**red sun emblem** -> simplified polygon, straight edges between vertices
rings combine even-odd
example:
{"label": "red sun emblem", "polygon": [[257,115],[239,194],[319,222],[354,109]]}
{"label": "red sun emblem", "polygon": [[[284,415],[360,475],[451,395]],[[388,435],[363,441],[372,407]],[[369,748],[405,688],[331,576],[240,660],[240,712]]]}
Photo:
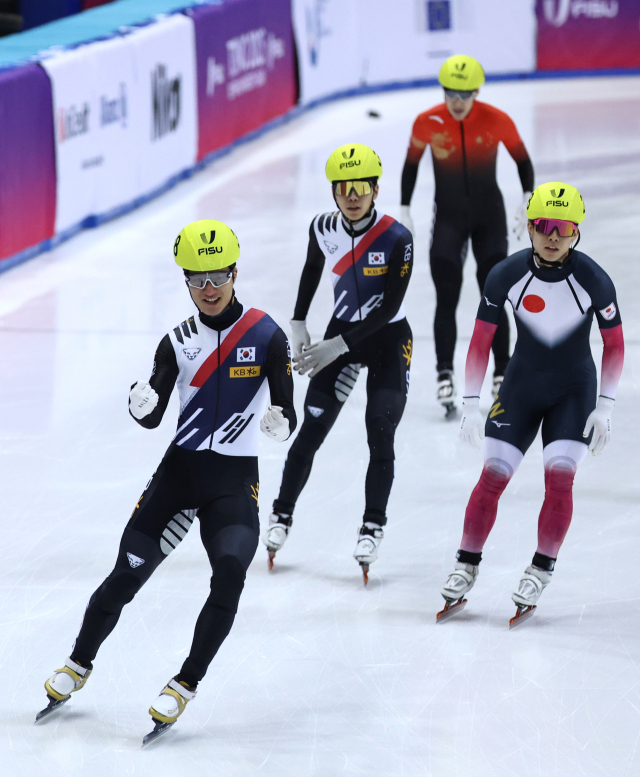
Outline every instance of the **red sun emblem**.
{"label": "red sun emblem", "polygon": [[544,310],[546,305],[544,300],[540,297],[536,295],[527,295],[523,301],[523,307],[529,312],[534,313],[538,313]]}

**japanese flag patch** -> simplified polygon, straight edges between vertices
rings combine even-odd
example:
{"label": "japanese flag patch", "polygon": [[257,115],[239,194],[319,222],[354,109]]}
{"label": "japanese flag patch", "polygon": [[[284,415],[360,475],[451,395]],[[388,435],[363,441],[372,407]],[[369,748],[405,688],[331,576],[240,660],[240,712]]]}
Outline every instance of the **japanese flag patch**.
{"label": "japanese flag patch", "polygon": [[369,265],[384,265],[385,261],[385,256],[384,252],[368,252],[368,261]]}
{"label": "japanese flag patch", "polygon": [[237,360],[239,363],[246,362],[255,362],[255,347],[244,347],[242,348],[237,348]]}
{"label": "japanese flag patch", "polygon": [[617,313],[617,309],[615,303],[612,302],[609,306],[599,311],[600,315],[607,321],[611,320],[615,317]]}

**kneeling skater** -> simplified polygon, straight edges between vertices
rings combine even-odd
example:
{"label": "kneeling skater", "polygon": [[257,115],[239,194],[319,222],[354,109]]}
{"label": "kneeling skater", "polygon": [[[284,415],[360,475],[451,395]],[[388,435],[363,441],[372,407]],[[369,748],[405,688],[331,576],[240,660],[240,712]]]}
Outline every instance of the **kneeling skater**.
{"label": "kneeling skater", "polygon": [[[460,437],[463,442],[478,448],[484,427],[484,468],[466,509],[463,534],[455,568],[440,591],[448,604],[438,616],[439,620],[465,605],[464,596],[476,582],[484,545],[495,521],[499,499],[541,426],[546,494],[538,520],[538,548],[512,597],[518,609],[511,626],[532,613],[543,590],[549,584],[559,551],[572,518],[572,489],[575,472],[587,453],[587,444],[594,455],[601,453],[609,442],[611,415],[623,363],[624,343],[615,289],[607,273],[587,255],[574,249],[579,236],[578,224],[584,220],[584,202],[577,189],[564,183],[552,182],[536,188],[527,205],[528,231],[533,247],[516,253],[492,269],[487,278],[466,362],[464,409]],[[479,395],[487,366],[490,347],[506,300],[512,304],[519,336],[501,387],[485,423],[479,409]],[[588,340],[594,313],[604,342],[600,394],[596,401],[597,374]]]}
{"label": "kneeling skater", "polygon": [[[248,568],[257,548],[259,535],[257,435],[259,429],[277,441],[285,440],[296,427],[291,369],[286,335],[268,315],[258,309],[244,309],[233,293],[240,251],[236,234],[222,222],[202,219],[185,227],[174,243],[175,262],[183,269],[190,294],[199,311],[164,336],[157,349],[151,378],[131,387],[129,411],[138,424],[149,429],[159,426],[173,389],[177,383],[181,407],[176,435],[136,506],[122,536],[116,566],[91,597],[69,660],[44,684],[50,703],[37,720],[51,713],[83,687],[91,673],[98,649],[117,624],[124,604],[128,604],[168,554],[181,543],[197,514],[201,537],[213,569],[210,594],[197,620],[191,649],[178,674],[168,682],[149,710],[156,726],[142,744],[147,744],[172,725],[196,694],[196,688],[232,626]],[[265,410],[269,394],[272,406]]]}
{"label": "kneeling skater", "polygon": [[[412,334],[402,304],[412,271],[413,243],[410,231],[390,216],[377,212],[374,206],[383,169],[379,158],[372,149],[360,144],[347,144],[333,151],[327,163],[326,173],[338,211],[315,216],[310,227],[307,259],[302,274],[291,327],[295,369],[311,378],[304,406],[304,419],[299,434],[289,450],[278,498],[274,502],[268,531],[264,539],[272,566],[274,554],[282,548],[291,526],[295,504],[309,477],[315,455],[336,420],[354,386],[362,366],[368,367],[365,421],[370,454],[365,486],[365,510],[354,556],[362,568],[366,585],[369,565],[376,560],[386,521],[386,509],[394,475],[394,435],[406,405],[412,349]],[[334,312],[322,341],[311,345],[305,319],[321,278],[325,262],[330,268],[335,300]]]}

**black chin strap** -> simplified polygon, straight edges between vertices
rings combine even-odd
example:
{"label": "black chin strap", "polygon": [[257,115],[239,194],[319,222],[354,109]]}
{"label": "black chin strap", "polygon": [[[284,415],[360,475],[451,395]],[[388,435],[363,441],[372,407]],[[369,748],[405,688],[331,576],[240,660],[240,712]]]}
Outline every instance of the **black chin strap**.
{"label": "black chin strap", "polygon": [[532,238],[530,237],[533,255],[536,259],[539,265],[546,268],[559,268],[565,265],[569,260],[573,252],[579,243],[581,235],[578,230],[578,238],[574,244],[570,248],[565,258],[560,262],[549,262],[542,258],[534,249]]}

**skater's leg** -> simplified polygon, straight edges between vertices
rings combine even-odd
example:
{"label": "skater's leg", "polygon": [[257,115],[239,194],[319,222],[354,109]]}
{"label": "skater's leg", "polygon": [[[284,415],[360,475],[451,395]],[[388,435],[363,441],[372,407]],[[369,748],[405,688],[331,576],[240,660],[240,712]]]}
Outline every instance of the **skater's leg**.
{"label": "skater's leg", "polygon": [[191,650],[176,679],[194,689],[205,674],[211,662],[229,633],[234,621],[248,568],[256,552],[259,535],[258,505],[254,494],[257,490],[257,463],[254,463],[256,474],[233,483],[233,474],[226,475],[226,495],[216,500],[211,505],[199,510],[201,537],[211,563],[213,572],[211,579],[210,592],[196,623]]}
{"label": "skater's leg", "polygon": [[288,453],[284,468],[281,486],[278,497],[274,502],[273,509],[274,513],[292,515],[299,496],[307,482],[312,468],[314,457],[336,420],[357,379],[360,369],[359,364],[349,364],[343,356],[327,367],[311,380],[305,400],[303,423]]}
{"label": "skater's leg", "polygon": [[587,445],[573,440],[558,440],[545,447],[543,452],[545,476],[545,497],[538,521],[538,542],[537,553],[555,560],[571,523],[573,506],[572,495],[573,481],[577,469],[587,454]]}
{"label": "skater's leg", "polygon": [[522,461],[523,453],[516,447],[506,442],[485,436],[484,445],[484,466],[480,479],[473,491],[466,509],[463,534],[458,559],[463,562],[478,565],[482,550],[496,519],[498,502],[505,488]]}

